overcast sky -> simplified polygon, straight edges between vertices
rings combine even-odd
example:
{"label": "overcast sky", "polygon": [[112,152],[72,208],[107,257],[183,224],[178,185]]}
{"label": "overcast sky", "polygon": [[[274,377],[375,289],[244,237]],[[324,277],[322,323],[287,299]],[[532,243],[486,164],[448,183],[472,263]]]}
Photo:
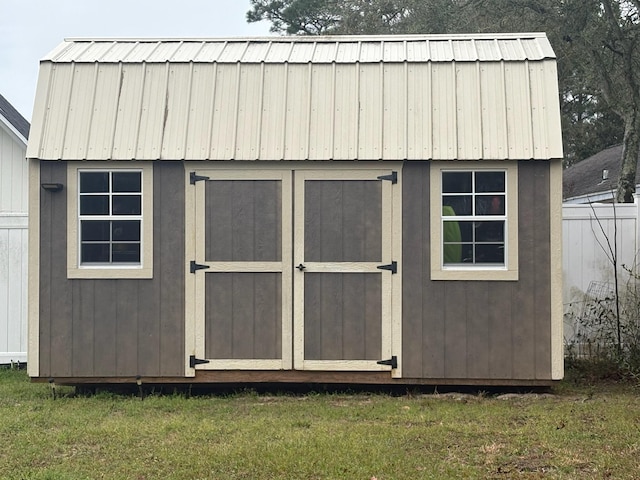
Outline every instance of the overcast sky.
{"label": "overcast sky", "polygon": [[213,37],[268,36],[270,23],[246,24],[245,15],[249,8],[249,0],[0,0],[0,93],[30,122],[40,59],[52,50],[65,38],[82,37]]}

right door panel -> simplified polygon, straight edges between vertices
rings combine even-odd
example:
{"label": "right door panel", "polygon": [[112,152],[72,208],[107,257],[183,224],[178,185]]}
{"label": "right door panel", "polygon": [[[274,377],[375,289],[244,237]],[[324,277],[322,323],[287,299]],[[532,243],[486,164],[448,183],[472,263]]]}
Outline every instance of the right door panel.
{"label": "right door panel", "polygon": [[392,205],[392,183],[378,179],[389,171],[364,170],[360,171],[299,171],[295,172],[294,233],[294,263],[297,267],[294,277],[294,368],[314,370],[390,370],[390,365],[382,365],[377,362],[391,357],[392,346],[391,270],[383,268],[392,264],[391,223]]}

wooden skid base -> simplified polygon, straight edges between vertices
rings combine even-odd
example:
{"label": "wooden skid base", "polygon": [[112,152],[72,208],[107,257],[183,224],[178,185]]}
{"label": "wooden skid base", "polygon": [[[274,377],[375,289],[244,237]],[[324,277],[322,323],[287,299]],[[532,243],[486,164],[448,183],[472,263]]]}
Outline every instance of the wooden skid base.
{"label": "wooden skid base", "polygon": [[438,386],[442,385],[451,386],[477,386],[550,387],[556,382],[552,380],[528,379],[486,379],[442,378],[409,378],[393,379],[389,372],[323,372],[297,371],[197,371],[195,377],[139,377],[135,376],[101,377],[33,377],[31,382],[42,383],[54,383],[58,385],[106,385],[110,384],[119,385],[125,384],[160,385],[253,384],[290,384],[381,385],[398,386],[407,385]]}

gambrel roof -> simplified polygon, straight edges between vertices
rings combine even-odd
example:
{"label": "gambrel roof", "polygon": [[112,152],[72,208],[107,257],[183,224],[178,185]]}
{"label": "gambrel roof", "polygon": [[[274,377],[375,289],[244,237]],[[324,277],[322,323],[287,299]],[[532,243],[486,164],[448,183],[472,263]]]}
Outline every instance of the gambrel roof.
{"label": "gambrel roof", "polygon": [[562,157],[559,104],[555,55],[544,33],[519,34],[291,37],[220,39],[67,39],[41,61],[28,157],[44,159],[232,160],[299,160],[546,159]]}

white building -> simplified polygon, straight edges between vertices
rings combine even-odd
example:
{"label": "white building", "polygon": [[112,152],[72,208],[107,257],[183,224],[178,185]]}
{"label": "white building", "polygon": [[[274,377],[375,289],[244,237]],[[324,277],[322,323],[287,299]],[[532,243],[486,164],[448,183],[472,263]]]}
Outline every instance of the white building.
{"label": "white building", "polygon": [[27,193],[28,173],[26,158],[26,148],[30,125],[25,118],[0,94],[0,364],[16,362],[27,362],[27,249],[28,197]]}

